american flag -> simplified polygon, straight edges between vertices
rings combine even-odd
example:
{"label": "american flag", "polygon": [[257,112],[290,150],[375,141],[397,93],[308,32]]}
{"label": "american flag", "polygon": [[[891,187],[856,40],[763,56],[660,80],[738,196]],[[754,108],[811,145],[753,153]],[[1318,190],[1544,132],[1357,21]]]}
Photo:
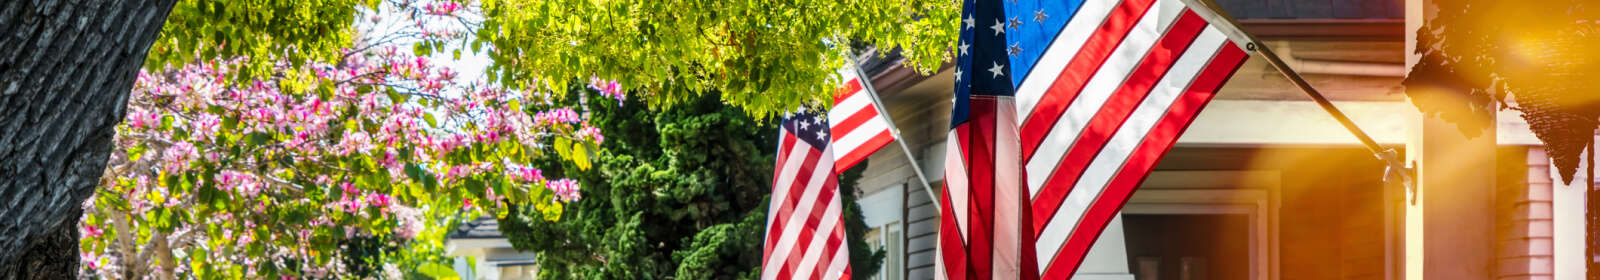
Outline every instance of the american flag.
{"label": "american flag", "polygon": [[875,96],[864,86],[868,81],[862,80],[854,66],[838,71],[844,83],[835,93],[834,106],[828,113],[828,125],[833,133],[832,138],[835,150],[834,154],[837,172],[841,172],[855,165],[876,151],[892,142],[895,138],[891,132],[889,123],[878,110]]}
{"label": "american flag", "polygon": [[946,158],[945,188],[942,193],[938,272],[941,279],[1070,279],[1094,241],[1157,162],[1220,87],[1247,58],[1246,38],[1227,18],[1197,4],[1171,0],[966,0],[961,19],[954,108]]}
{"label": "american flag", "polygon": [[782,120],[776,171],[768,216],[761,279],[850,279],[849,254],[844,242],[845,228],[842,222],[841,203],[829,126],[825,117],[801,108],[802,112],[789,115]]}

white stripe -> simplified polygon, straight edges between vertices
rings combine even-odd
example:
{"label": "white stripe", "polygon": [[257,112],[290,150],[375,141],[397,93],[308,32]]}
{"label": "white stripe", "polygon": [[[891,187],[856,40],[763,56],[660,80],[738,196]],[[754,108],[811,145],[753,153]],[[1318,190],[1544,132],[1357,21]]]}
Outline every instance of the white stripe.
{"label": "white stripe", "polygon": [[954,130],[950,130],[945,159],[946,166],[945,175],[952,212],[957,224],[960,238],[965,242],[968,225],[967,211],[969,204],[969,191],[970,187],[966,171],[966,167],[961,146],[964,141],[958,138],[959,134]]}
{"label": "white stripe", "polygon": [[1165,8],[1183,9],[1183,4],[1175,0],[1158,0],[1155,6],[1151,7],[1131,29],[1125,41],[1117,47],[1097,72],[1092,76],[1076,99],[1062,114],[1059,121],[1039,144],[1037,149],[1026,165],[1030,198],[1036,196],[1047,179],[1055,173],[1055,169],[1069,149],[1075,142],[1083,129],[1115,91],[1121,86],[1154,44],[1175,20],[1180,13],[1160,13]]}
{"label": "white stripe", "polygon": [[[774,247],[773,252],[762,267],[769,268],[776,268],[784,263],[790,250],[795,246],[798,233],[804,226],[809,219],[812,207],[818,204],[816,200],[827,177],[833,175],[831,148],[824,150],[813,167],[813,173],[799,202],[789,216],[790,218],[785,224],[783,233]],[[774,279],[779,269],[763,269],[762,279]],[[797,141],[796,147],[804,146],[809,147],[804,141]]]}
{"label": "white stripe", "polygon": [[835,140],[833,146],[837,149],[833,155],[836,160],[847,155],[857,149],[862,148],[862,145],[876,136],[888,130],[887,124],[877,121],[869,121],[864,123],[851,133]]}
{"label": "white stripe", "polygon": [[848,268],[849,254],[847,243],[843,240],[841,240],[841,244],[837,248],[826,271],[827,272],[822,279],[826,280],[841,279],[845,269]]}
{"label": "white stripe", "polygon": [[849,63],[847,63],[840,68],[835,72],[840,76],[841,80],[841,84],[840,88],[846,87],[852,79],[856,79],[859,78],[856,71],[856,65]]}
{"label": "white stripe", "polygon": [[[776,216],[777,211],[787,202],[787,197],[793,184],[796,175],[808,154],[812,149],[805,142],[801,141],[794,144],[788,154],[787,160],[779,165],[779,174],[773,184],[773,191],[771,199],[769,201],[769,211],[766,226],[770,227]],[[780,148],[784,138],[780,136]],[[769,231],[767,237],[771,236]],[[786,134],[788,132],[779,132]]]}
{"label": "white stripe", "polygon": [[996,103],[996,121],[994,161],[994,222],[992,271],[994,279],[1011,279],[1021,274],[1021,236],[1022,232],[1021,217],[1021,204],[1027,202],[1021,194],[1020,175],[1017,171],[1021,163],[1017,118],[1013,99],[1009,97],[999,97]]}
{"label": "white stripe", "polygon": [[945,249],[942,240],[945,237],[939,236],[940,240],[936,240],[935,261],[935,280],[949,280],[948,273],[945,268],[943,254]]}
{"label": "white stripe", "polygon": [[1141,102],[1127,121],[1110,139],[1102,152],[1093,160],[1051,220],[1046,225],[1036,243],[1036,249],[1039,253],[1040,273],[1044,270],[1071,234],[1077,234],[1072,231],[1082,219],[1086,211],[1104,190],[1109,182],[1120,170],[1131,154],[1143,141],[1153,126],[1165,116],[1170,107],[1184,92],[1223,44],[1227,42],[1227,37],[1213,27],[1207,26],[1187,51],[1175,62],[1174,67],[1153,87],[1149,96]]}
{"label": "white stripe", "polygon": [[838,188],[833,188],[829,191],[835,196],[828,203],[818,226],[815,230],[796,271],[792,279],[810,279],[811,274],[815,273],[817,263],[824,253],[832,253],[826,248],[827,241],[831,236],[834,231],[834,227],[838,225],[840,218],[841,207],[838,192]]}
{"label": "white stripe", "polygon": [[853,95],[849,98],[836,102],[836,105],[828,112],[828,127],[835,128],[848,117],[865,112],[866,109],[873,106],[871,97],[862,92],[858,91],[858,93]]}
{"label": "white stripe", "polygon": [[1041,75],[1029,74],[1022,82],[1016,91],[1018,113],[1022,120],[1028,120],[1037,103],[1056,78],[1080,51],[1097,28],[1102,25],[1105,20],[1113,10],[1122,1],[1085,1],[1076,13],[1062,29],[1054,40],[1031,69],[1029,73],[1037,73]]}

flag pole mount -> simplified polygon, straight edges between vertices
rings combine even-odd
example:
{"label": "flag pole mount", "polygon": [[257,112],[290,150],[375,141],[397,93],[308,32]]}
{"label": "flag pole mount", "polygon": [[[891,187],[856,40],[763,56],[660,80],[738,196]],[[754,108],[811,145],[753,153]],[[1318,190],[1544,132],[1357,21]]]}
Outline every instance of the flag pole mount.
{"label": "flag pole mount", "polygon": [[1387,165],[1383,180],[1388,183],[1398,183],[1404,186],[1411,195],[1410,202],[1415,205],[1416,195],[1416,185],[1413,178],[1414,170],[1408,167],[1398,159],[1398,153],[1393,149],[1385,149],[1378,144],[1300,75],[1293,69],[1267,45],[1254,36],[1242,31],[1237,22],[1216,4],[1211,0],[1184,0],[1198,2],[1231,26],[1235,34],[1248,38],[1246,49],[1257,53],[1292,83],[1310,97],[1322,108],[1333,117],[1354,136],[1380,160],[1384,161]]}

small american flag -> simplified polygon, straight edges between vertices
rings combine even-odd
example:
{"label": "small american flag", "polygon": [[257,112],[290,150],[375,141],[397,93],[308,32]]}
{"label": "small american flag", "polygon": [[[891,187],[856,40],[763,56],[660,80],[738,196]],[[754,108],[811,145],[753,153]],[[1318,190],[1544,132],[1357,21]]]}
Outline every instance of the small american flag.
{"label": "small american flag", "polygon": [[946,186],[943,191],[937,275],[942,279],[1064,279],[1071,278],[1092,244],[1150,171],[1219,88],[1249,56],[1244,46],[1250,40],[1223,16],[1187,0],[965,0],[957,51],[955,102],[946,157]]}
{"label": "small american flag", "polygon": [[789,115],[782,121],[776,171],[768,216],[761,279],[850,279],[849,254],[844,242],[845,228],[842,222],[842,207],[835,168],[834,151],[831,141],[829,125],[823,116],[801,108],[802,112]]}
{"label": "small american flag", "polygon": [[863,85],[867,82],[860,78],[854,66],[838,71],[845,84],[835,92],[834,106],[828,113],[828,126],[833,133],[832,138],[835,150],[834,154],[837,172],[842,172],[860,162],[876,151],[892,142],[895,138],[890,129],[890,125],[878,109],[875,96]]}

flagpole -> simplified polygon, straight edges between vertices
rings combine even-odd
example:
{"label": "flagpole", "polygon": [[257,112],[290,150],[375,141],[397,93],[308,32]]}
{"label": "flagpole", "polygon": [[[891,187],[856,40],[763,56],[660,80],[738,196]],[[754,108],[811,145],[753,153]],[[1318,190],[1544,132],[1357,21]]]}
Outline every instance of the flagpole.
{"label": "flagpole", "polygon": [[[1237,32],[1248,39],[1249,43],[1246,47],[1256,51],[1270,64],[1297,87],[1310,97],[1322,108],[1333,117],[1352,134],[1379,159],[1385,161],[1388,165],[1385,178],[1386,182],[1392,176],[1399,177],[1403,185],[1410,191],[1415,192],[1415,186],[1409,169],[1396,158],[1397,154],[1394,149],[1384,149],[1362,130],[1351,120],[1337,108],[1322,94],[1308,83],[1303,77],[1290,67],[1270,48],[1254,36],[1244,32]],[[1187,0],[1198,2],[1212,13],[1231,25],[1232,29],[1242,31],[1236,21],[1211,0]],[[1415,203],[1415,195],[1410,202]]]}
{"label": "flagpole", "polygon": [[857,74],[858,78],[871,99],[874,106],[885,119],[892,136],[902,149],[925,190],[928,194],[935,208],[940,208],[938,196],[932,189],[931,185],[909,147],[901,136],[900,132],[879,99],[874,87],[870,81],[870,77],[861,69],[852,52],[846,52],[844,55],[851,65],[851,67]]}

